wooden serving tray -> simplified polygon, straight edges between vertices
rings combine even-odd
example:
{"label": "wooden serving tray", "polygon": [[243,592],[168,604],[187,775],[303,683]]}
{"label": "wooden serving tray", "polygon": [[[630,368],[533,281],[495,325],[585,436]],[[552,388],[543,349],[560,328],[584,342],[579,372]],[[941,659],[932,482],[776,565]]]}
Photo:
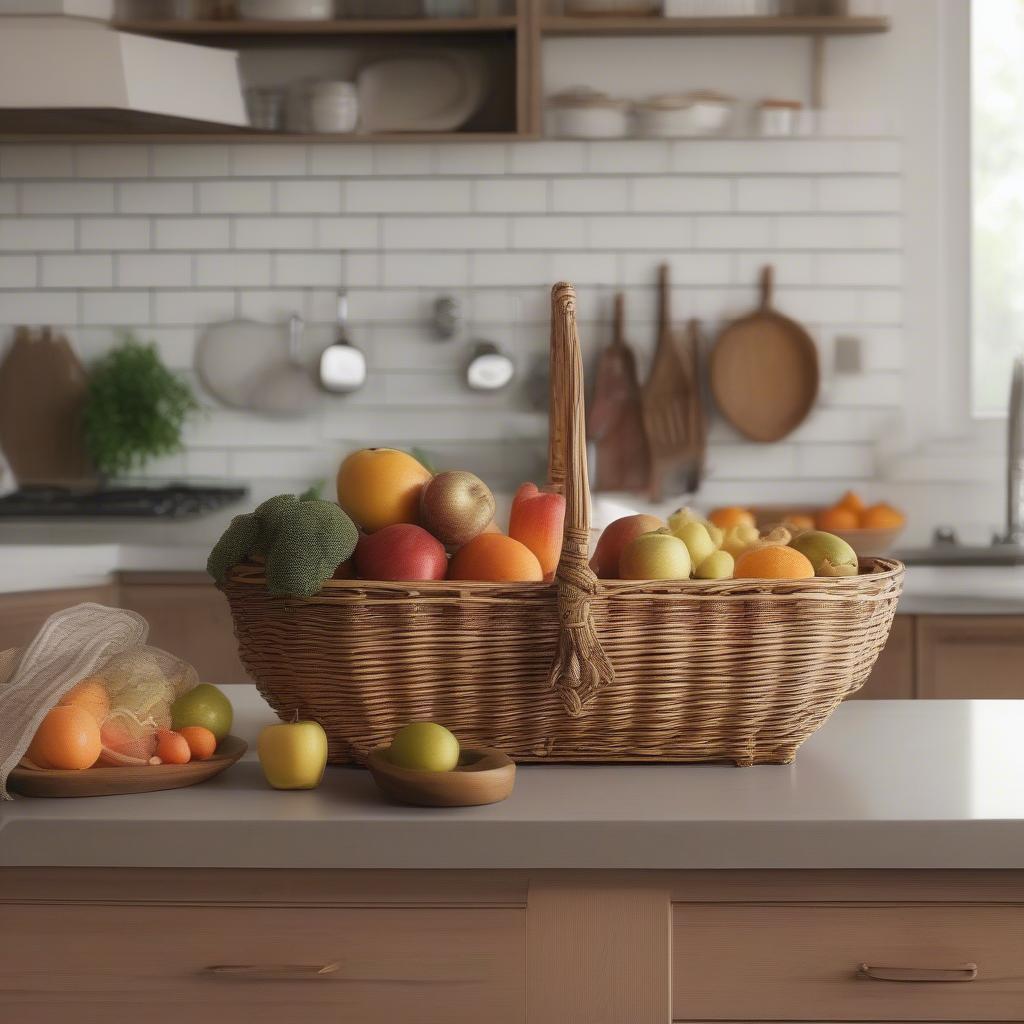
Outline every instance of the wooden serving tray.
{"label": "wooden serving tray", "polygon": [[461,751],[457,767],[449,772],[430,772],[405,769],[392,764],[386,756],[387,746],[380,746],[368,754],[368,767],[378,787],[384,795],[399,802],[421,806],[447,807],[476,806],[499,802],[509,796],[513,789],[515,777],[515,763],[501,751],[491,747],[467,748]]}
{"label": "wooden serving tray", "polygon": [[180,765],[169,764],[140,766],[96,767],[83,770],[69,770],[33,769],[19,766],[13,769],[8,779],[8,789],[25,796],[56,798],[135,794],[188,787],[216,776],[238,761],[247,750],[247,742],[230,734],[220,744],[213,757]]}

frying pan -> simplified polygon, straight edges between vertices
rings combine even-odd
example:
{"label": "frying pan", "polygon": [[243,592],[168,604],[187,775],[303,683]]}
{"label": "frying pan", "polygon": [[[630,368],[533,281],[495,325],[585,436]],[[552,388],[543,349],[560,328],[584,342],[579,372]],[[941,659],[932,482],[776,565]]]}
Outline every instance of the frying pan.
{"label": "frying pan", "polygon": [[717,339],[710,361],[711,390],[719,410],[745,437],[757,442],[775,442],[788,435],[804,420],[812,408],[818,392],[820,374],[816,346],[804,327],[772,309],[773,267],[765,266],[760,274],[761,299],[758,309],[726,327]]}

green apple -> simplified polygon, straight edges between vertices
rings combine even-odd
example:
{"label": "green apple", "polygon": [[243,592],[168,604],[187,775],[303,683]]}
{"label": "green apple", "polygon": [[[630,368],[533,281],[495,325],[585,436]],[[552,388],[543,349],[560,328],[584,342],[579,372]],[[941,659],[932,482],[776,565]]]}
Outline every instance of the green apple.
{"label": "green apple", "polygon": [[414,722],[401,729],[394,737],[388,752],[388,758],[395,766],[413,770],[435,772],[451,771],[458,763],[460,748],[457,738],[447,729],[440,725],[429,722]]}
{"label": "green apple", "polygon": [[312,789],[318,786],[322,779],[327,762],[328,744],[326,733],[318,722],[310,720],[297,720],[293,722],[270,725],[263,728],[258,739],[258,754],[266,780],[272,787],[283,790]]}
{"label": "green apple", "polygon": [[230,702],[223,692],[211,684],[201,683],[177,699],[171,707],[172,723],[171,727],[175,732],[187,726],[202,726],[213,732],[219,744],[228,735],[233,721],[233,710]]}

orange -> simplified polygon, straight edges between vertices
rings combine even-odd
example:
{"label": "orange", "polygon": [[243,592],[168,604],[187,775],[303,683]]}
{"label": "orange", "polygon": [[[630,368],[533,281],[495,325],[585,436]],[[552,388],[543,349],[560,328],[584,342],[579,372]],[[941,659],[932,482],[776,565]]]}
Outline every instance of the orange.
{"label": "orange", "polygon": [[215,753],[217,745],[217,739],[212,731],[202,726],[185,726],[180,731],[180,735],[186,740],[193,760],[206,760]]}
{"label": "orange", "polygon": [[860,520],[860,527],[867,529],[893,529],[901,527],[905,524],[905,517],[900,511],[885,503],[878,503],[864,510]]}
{"label": "orange", "polygon": [[159,730],[158,736],[156,755],[164,764],[187,764],[191,758],[191,752],[189,743],[181,733],[168,730]]}
{"label": "orange", "polygon": [[76,770],[86,769],[94,765],[101,753],[100,727],[93,715],[83,707],[59,705],[47,713],[40,724],[27,751],[27,757],[41,768]]}
{"label": "orange", "polygon": [[817,529],[825,531],[844,531],[856,529],[860,526],[859,516],[855,511],[843,506],[834,506],[821,510],[817,515]]}
{"label": "orange", "polygon": [[423,487],[433,475],[412,456],[405,452],[389,448],[371,448],[353,452],[342,462],[337,475],[337,493],[338,503],[358,525],[369,533],[397,523],[418,524],[420,498]]}
{"label": "orange", "polygon": [[754,515],[749,510],[739,507],[731,506],[714,509],[708,516],[709,521],[714,525],[724,530],[739,525],[756,526]]}
{"label": "orange", "polygon": [[77,706],[89,711],[101,726],[110,711],[110,702],[109,695],[103,680],[98,677],[87,677],[78,683],[58,702],[59,706]]}
{"label": "orange", "polygon": [[801,579],[812,578],[815,574],[813,566],[807,557],[793,548],[777,545],[749,549],[736,560],[734,578],[787,579]]}
{"label": "orange", "polygon": [[540,581],[544,577],[541,565],[535,554],[522,543],[504,534],[484,533],[470,541],[456,552],[449,563],[448,579],[506,582],[523,581]]}
{"label": "orange", "polygon": [[859,515],[865,510],[865,504],[860,495],[851,490],[847,490],[842,496],[836,504],[836,506],[846,508]]}

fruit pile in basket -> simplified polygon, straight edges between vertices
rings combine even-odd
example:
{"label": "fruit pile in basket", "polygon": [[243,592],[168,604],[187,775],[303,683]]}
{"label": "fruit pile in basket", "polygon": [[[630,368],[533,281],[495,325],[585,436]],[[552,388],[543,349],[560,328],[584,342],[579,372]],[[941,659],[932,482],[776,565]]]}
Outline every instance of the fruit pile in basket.
{"label": "fruit pile in basket", "polygon": [[850,545],[840,537],[824,531],[776,526],[764,533],[757,528],[752,511],[736,507],[715,509],[706,520],[689,508],[681,508],[669,516],[667,523],[653,516],[640,514],[623,517],[610,524],[601,534],[590,565],[599,578],[633,580],[727,579],[732,578],[769,579],[807,579],[815,576],[834,577],[854,575],[859,571],[858,557]]}
{"label": "fruit pile in basket", "polygon": [[481,479],[469,471],[455,470],[434,474],[411,455],[393,448],[371,448],[353,452],[342,462],[337,475],[337,503],[285,495],[269,499],[250,513],[237,517],[211,553],[207,570],[220,583],[232,566],[249,558],[265,561],[268,591],[283,596],[312,596],[330,578],[404,582],[448,580],[506,582],[532,582],[552,578],[561,550],[566,500],[560,495],[543,491],[532,483],[523,483],[513,500],[506,534],[495,521],[496,503],[492,492]]}

